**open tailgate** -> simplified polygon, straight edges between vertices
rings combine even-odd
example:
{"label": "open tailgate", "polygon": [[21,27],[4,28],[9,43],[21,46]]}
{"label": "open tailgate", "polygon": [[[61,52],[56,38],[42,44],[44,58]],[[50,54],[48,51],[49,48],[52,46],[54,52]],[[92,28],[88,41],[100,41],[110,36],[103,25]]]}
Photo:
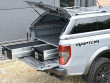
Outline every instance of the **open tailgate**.
{"label": "open tailgate", "polygon": [[29,65],[32,67],[33,67],[38,70],[41,71],[42,71],[46,70],[51,69],[58,66],[59,64],[59,60],[57,59],[55,59],[43,61],[38,60],[31,56],[26,56],[28,57],[19,58],[20,60]]}
{"label": "open tailgate", "polygon": [[28,5],[37,7],[47,12],[52,12],[57,13],[63,15],[67,17],[70,17],[70,15],[67,10],[60,7],[57,7],[48,5],[41,3],[34,2],[28,1],[24,1],[27,2]]}

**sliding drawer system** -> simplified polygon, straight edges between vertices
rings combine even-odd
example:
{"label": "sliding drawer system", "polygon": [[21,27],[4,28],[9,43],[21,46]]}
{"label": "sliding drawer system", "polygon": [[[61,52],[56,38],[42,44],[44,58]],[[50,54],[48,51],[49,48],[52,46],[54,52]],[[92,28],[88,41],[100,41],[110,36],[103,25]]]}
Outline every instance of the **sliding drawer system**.
{"label": "sliding drawer system", "polygon": [[58,48],[52,45],[50,45],[42,41],[38,41],[34,42],[31,42],[19,44],[4,46],[3,46],[2,50],[2,54],[6,56],[7,58],[12,59],[22,57],[29,56],[33,56],[37,59],[42,60],[40,61],[51,59],[58,58]]}
{"label": "sliding drawer system", "polygon": [[18,58],[27,64],[31,66],[40,71],[42,71],[54,68],[55,67],[59,66],[58,53],[58,48],[52,45],[46,43],[42,41],[41,41],[37,40],[39,41],[26,43],[11,45],[7,46],[3,46],[2,50],[2,54],[6,56],[7,58],[11,59]]}
{"label": "sliding drawer system", "polygon": [[41,41],[37,41],[35,42],[25,43],[12,45],[4,46],[3,46],[2,50],[2,54],[6,56],[7,58],[12,59],[26,56],[29,56],[33,54],[33,52],[32,48],[35,47],[45,46],[46,44],[46,43]]}
{"label": "sliding drawer system", "polygon": [[50,45],[45,45],[47,46],[34,47],[35,57],[36,58],[42,61],[45,60],[51,59],[58,58],[58,48],[54,46]]}

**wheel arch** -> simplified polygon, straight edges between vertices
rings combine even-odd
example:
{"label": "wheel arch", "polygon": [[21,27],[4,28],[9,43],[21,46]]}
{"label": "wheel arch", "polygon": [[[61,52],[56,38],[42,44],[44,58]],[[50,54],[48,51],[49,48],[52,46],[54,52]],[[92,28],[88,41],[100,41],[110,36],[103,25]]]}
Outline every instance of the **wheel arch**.
{"label": "wheel arch", "polygon": [[[108,51],[110,55],[110,47],[108,46],[104,46],[106,47],[103,47],[99,49],[96,51],[95,52],[91,57],[89,60],[87,64],[83,75],[87,75],[92,64],[92,63],[100,57],[105,57],[109,58],[105,55]],[[109,57],[110,59],[110,56]]]}

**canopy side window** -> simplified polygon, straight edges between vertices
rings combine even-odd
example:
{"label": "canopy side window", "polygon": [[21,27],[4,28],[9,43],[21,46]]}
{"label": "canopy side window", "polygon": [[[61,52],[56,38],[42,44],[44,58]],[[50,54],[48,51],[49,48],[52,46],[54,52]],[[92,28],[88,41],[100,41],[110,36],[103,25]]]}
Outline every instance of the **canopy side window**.
{"label": "canopy side window", "polygon": [[91,17],[87,18],[83,18],[77,19],[76,20],[75,24],[71,32],[69,33],[72,34],[82,33],[86,32],[97,31],[98,29],[96,18],[97,17]]}
{"label": "canopy side window", "polygon": [[99,16],[101,17],[97,17],[98,24],[98,28],[99,30],[110,29],[110,16]]}

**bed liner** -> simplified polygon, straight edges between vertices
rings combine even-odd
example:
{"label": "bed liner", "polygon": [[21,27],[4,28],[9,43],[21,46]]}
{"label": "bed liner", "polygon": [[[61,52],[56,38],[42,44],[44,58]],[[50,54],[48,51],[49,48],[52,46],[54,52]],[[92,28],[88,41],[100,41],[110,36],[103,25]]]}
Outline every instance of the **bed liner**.
{"label": "bed liner", "polygon": [[58,59],[54,59],[50,60],[42,61],[36,59],[32,56],[26,56],[28,57],[19,58],[20,60],[29,65],[32,67],[33,67],[38,70],[41,71],[42,71],[54,68],[55,67],[59,66],[59,60]]}

